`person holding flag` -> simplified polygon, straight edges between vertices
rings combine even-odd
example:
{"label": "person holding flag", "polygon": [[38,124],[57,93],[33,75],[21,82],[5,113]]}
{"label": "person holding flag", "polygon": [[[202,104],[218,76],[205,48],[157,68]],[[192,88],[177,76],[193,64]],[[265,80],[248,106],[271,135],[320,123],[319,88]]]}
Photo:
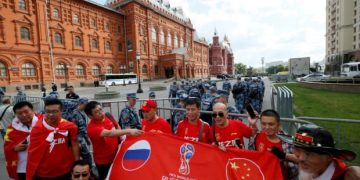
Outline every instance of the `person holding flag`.
{"label": "person holding flag", "polygon": [[249,138],[257,132],[256,121],[257,123],[257,117],[253,119],[249,118],[249,126],[248,126],[237,120],[229,120],[228,115],[227,106],[222,103],[216,103],[213,107],[213,112],[212,116],[213,118],[214,124],[212,128],[213,137],[213,142],[221,148],[238,148],[242,149],[246,147],[244,147],[244,137]]}
{"label": "person holding flag", "polygon": [[190,98],[185,101],[186,117],[181,121],[180,121],[177,129],[175,133],[177,136],[182,137],[185,139],[197,142],[211,143],[211,137],[210,128],[209,124],[201,120],[199,116],[200,116],[201,104],[200,100],[197,98]]}
{"label": "person holding flag", "polygon": [[26,172],[27,156],[27,150],[29,139],[30,132],[32,128],[37,122],[41,115],[35,115],[32,104],[26,101],[23,101],[16,104],[13,108],[13,110],[16,116],[15,117],[10,125],[7,129],[5,138],[4,149],[4,153],[6,162],[6,166],[9,177],[13,179],[23,180],[27,179],[25,174]]}
{"label": "person holding flag", "polygon": [[60,100],[56,99],[50,99],[45,102],[45,116],[39,119],[35,126],[31,129],[28,151],[28,159],[26,169],[26,179],[71,179],[71,168],[74,162],[79,159],[79,146],[77,140],[77,128],[75,124],[66,120],[61,117],[63,106]]}
{"label": "person holding flag", "polygon": [[105,179],[107,175],[111,165],[114,159],[118,149],[119,137],[123,135],[129,135],[136,136],[140,135],[143,131],[136,129],[120,129],[120,126],[112,116],[111,114],[105,114],[99,102],[94,101],[90,101],[85,107],[84,111],[90,119],[90,122],[87,127],[88,135],[92,143],[94,152],[93,153],[94,159],[99,175],[99,179],[101,180]]}
{"label": "person holding flag", "polygon": [[144,102],[141,108],[142,111],[144,115],[144,119],[142,121],[142,130],[144,130],[146,132],[158,132],[172,134],[171,128],[169,123],[163,118],[157,115],[157,103],[153,100],[148,100]]}

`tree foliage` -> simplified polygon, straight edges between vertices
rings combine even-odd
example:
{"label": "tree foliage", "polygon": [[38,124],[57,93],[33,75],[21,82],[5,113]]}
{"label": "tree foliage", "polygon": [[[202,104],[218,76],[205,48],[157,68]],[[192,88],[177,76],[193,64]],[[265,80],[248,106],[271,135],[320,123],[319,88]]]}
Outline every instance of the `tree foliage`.
{"label": "tree foliage", "polygon": [[272,66],[266,69],[266,72],[269,74],[275,74],[279,72],[286,71],[288,71],[288,66],[278,65],[276,66]]}
{"label": "tree foliage", "polygon": [[237,63],[236,65],[235,63],[235,74],[244,74],[242,75],[246,74],[247,65],[246,67],[246,65],[241,63]]}

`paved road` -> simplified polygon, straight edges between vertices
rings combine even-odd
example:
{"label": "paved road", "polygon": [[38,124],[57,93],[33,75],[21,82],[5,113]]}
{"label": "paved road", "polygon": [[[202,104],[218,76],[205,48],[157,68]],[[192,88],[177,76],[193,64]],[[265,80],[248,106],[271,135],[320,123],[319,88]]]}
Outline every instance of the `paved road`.
{"label": "paved road", "polygon": [[[172,83],[166,83],[162,80],[156,80],[158,81],[146,82],[142,83],[142,87],[145,92],[137,95],[141,99],[147,99],[149,92],[149,87],[159,85],[167,87],[167,90],[160,91],[156,91],[157,98],[168,98],[168,90],[171,84]],[[112,99],[111,101],[118,101],[126,99],[126,93],[135,92],[138,88],[138,84],[133,85],[121,86],[110,87],[109,90],[113,91],[117,91],[121,93],[121,97],[116,99]],[[81,87],[74,90],[82,97],[84,96],[90,98],[88,99],[93,99],[94,93],[105,91],[105,87]],[[265,93],[263,103],[262,110],[271,108],[270,96],[271,94],[271,82],[266,78],[264,79],[265,85]],[[6,172],[5,168],[5,164],[3,148],[3,141],[4,140],[0,139],[0,180],[7,180],[9,179]],[[28,96],[40,97],[42,93],[35,91],[25,91]],[[116,104],[113,104],[112,110],[115,115],[118,113],[117,108],[113,106]],[[66,93],[65,91],[59,91],[61,97],[64,98]],[[230,104],[234,104],[234,99],[230,95],[229,102]],[[164,107],[170,107],[169,101],[164,101],[165,105]],[[222,81],[217,83],[218,88],[222,88]],[[236,80],[232,80],[231,83],[233,84]],[[138,103],[138,107],[139,105],[141,103]]]}

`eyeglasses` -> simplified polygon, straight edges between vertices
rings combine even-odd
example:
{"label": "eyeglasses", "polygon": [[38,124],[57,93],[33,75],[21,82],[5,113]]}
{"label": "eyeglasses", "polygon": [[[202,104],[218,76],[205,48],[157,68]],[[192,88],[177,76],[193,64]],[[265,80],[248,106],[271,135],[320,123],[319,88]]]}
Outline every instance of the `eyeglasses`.
{"label": "eyeglasses", "polygon": [[224,112],[213,112],[212,117],[215,118],[218,116],[221,118],[225,117],[224,116]]}
{"label": "eyeglasses", "polygon": [[83,177],[87,177],[88,175],[88,173],[81,173],[77,174],[73,174],[73,177],[76,178],[80,178],[80,176]]}

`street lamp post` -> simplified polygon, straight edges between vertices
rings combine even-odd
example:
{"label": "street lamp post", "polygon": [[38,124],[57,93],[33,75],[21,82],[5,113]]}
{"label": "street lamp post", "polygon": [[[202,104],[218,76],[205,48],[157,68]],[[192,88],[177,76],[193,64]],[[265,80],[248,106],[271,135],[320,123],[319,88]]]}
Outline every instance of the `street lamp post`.
{"label": "street lamp post", "polygon": [[141,73],[140,68],[140,54],[138,51],[136,54],[136,58],[138,66],[138,88],[137,93],[143,93],[143,90],[141,88],[141,81],[140,77]]}

